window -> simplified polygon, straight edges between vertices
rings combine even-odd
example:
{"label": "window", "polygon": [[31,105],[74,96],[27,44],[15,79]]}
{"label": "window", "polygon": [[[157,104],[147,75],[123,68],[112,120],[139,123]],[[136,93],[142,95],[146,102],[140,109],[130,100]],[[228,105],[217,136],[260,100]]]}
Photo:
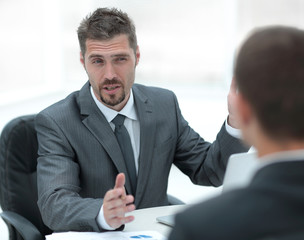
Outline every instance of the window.
{"label": "window", "polygon": [[[209,94],[208,98],[224,101],[232,74],[232,68],[235,49],[253,27],[274,24],[284,24],[299,27],[304,27],[304,1],[300,0],[193,0],[189,1],[181,0],[90,0],[86,1],[64,0],[30,0],[26,1],[18,0],[0,0],[0,28],[1,32],[0,45],[1,52],[0,67],[0,108],[3,113],[9,108],[12,112],[11,104],[24,104],[25,100],[32,99],[36,102],[44,96],[55,95],[64,92],[61,96],[78,89],[88,80],[79,60],[79,49],[76,31],[81,20],[90,12],[94,11],[98,7],[116,7],[128,13],[135,22],[141,54],[140,62],[137,68],[136,82],[172,88],[179,86],[183,95],[193,101],[191,92]],[[31,111],[39,111],[38,106]],[[185,87],[190,91],[182,91]],[[15,114],[20,116],[20,111]]]}

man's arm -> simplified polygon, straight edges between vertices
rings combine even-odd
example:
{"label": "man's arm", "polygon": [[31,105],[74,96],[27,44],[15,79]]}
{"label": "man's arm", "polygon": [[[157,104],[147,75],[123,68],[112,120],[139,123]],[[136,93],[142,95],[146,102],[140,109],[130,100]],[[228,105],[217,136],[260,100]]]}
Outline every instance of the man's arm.
{"label": "man's arm", "polygon": [[54,231],[100,231],[99,227],[96,221],[96,218],[104,199],[81,198],[79,194],[80,190],[79,174],[80,170],[78,163],[75,160],[75,154],[64,134],[57,124],[52,120],[50,116],[42,114],[38,114],[36,120],[36,125],[39,147],[38,153],[39,153],[37,169],[38,204],[44,223]]}
{"label": "man's arm", "polygon": [[214,142],[210,143],[206,141],[190,127],[181,114],[178,104],[177,99],[175,99],[178,130],[178,139],[175,153],[174,164],[183,172],[190,177],[193,183],[203,185],[209,185],[218,186],[222,184],[223,179],[229,157],[235,153],[246,152],[249,148],[242,143],[239,139],[232,136],[226,131],[225,125],[223,125]]}
{"label": "man's arm", "polygon": [[135,209],[133,196],[129,195],[127,196],[124,189],[125,179],[124,174],[119,174],[116,179],[116,183],[113,189],[109,190],[105,195],[104,199],[83,198],[79,195],[80,187],[79,173],[81,170],[75,158],[75,154],[64,134],[61,130],[49,116],[44,116],[41,113],[36,120],[36,127],[38,135],[39,143],[38,176],[38,185],[39,195],[38,204],[43,218],[46,224],[52,229],[56,231],[94,231],[111,230],[104,227],[102,223],[105,222],[105,225],[110,226],[112,230],[118,228],[134,219],[132,216],[124,217],[124,214]]}

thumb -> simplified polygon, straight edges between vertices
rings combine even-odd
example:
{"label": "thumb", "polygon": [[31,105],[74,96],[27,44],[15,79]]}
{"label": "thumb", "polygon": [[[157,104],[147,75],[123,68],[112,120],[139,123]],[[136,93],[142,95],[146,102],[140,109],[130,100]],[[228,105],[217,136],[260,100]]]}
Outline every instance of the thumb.
{"label": "thumb", "polygon": [[117,188],[123,188],[125,184],[125,177],[124,173],[119,173],[116,178],[115,186],[114,189]]}

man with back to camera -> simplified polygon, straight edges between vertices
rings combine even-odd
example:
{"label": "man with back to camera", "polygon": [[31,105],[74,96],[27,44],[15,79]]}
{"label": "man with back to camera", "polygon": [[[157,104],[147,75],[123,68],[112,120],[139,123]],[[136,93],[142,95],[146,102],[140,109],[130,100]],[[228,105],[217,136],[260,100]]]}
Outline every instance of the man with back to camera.
{"label": "man with back to camera", "polygon": [[176,216],[176,224],[170,236],[170,240],[206,239],[210,240],[267,239],[286,239],[290,240],[303,239],[304,233],[304,136],[304,31],[288,27],[269,27],[260,29],[248,38],[242,46],[237,57],[235,68],[236,81],[239,92],[235,97],[239,121],[244,140],[255,147],[261,165],[250,183],[246,188],[230,191],[200,204]]}
{"label": "man with back to camera", "polygon": [[82,21],[78,29],[78,36],[81,50],[80,59],[90,79],[80,91],[72,93],[65,99],[49,107],[37,115],[36,124],[39,144],[38,173],[38,204],[43,220],[48,227],[55,231],[98,231],[122,229],[123,225],[133,220],[133,216],[125,217],[125,213],[133,211],[135,207],[142,208],[168,205],[167,188],[169,171],[173,163],[196,184],[219,186],[222,182],[228,157],[234,153],[248,150],[238,139],[228,134],[226,128],[236,127],[234,114],[229,114],[228,121],[231,127],[226,123],[219,133],[215,142],[211,144],[207,142],[191,129],[181,114],[176,97],[172,92],[163,89],[134,84],[135,70],[140,58],[140,54],[136,39],[135,26],[126,14],[115,9],[100,8]]}

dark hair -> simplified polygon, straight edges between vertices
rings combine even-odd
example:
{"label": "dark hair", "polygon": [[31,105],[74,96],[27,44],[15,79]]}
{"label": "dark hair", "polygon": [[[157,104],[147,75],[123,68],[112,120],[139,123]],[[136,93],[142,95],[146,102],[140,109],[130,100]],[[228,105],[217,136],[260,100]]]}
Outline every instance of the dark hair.
{"label": "dark hair", "polygon": [[234,73],[238,87],[240,92],[249,103],[253,109],[263,129],[269,136],[278,140],[287,140],[289,139],[304,140],[304,31],[295,28],[279,26],[272,27],[262,28],[254,32],[244,43],[240,49],[236,61]]}
{"label": "dark hair", "polygon": [[137,44],[136,32],[134,23],[128,16],[127,14],[115,8],[99,8],[84,18],[80,24],[77,31],[80,47],[83,57],[86,51],[86,39],[99,40],[105,40],[110,39],[118,35],[123,34],[128,35],[129,43],[130,47],[136,52]]}

